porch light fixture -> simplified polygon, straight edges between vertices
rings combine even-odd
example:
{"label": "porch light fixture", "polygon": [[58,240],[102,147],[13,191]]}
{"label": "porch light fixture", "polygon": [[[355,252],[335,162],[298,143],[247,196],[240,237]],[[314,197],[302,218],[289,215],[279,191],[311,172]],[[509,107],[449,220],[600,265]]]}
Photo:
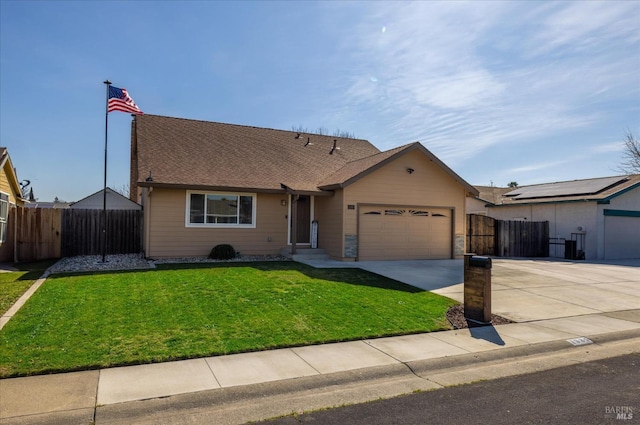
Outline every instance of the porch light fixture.
{"label": "porch light fixture", "polygon": [[287,204],[287,201],[283,199],[281,201],[281,205],[284,206],[288,205]]}
{"label": "porch light fixture", "polygon": [[406,169],[406,171],[410,174],[411,174],[415,171],[414,169],[409,167],[409,168]]}

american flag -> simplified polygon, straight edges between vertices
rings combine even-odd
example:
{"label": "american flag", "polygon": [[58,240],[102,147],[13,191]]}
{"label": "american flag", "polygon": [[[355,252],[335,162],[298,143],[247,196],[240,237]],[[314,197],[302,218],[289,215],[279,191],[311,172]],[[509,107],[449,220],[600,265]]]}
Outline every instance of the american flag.
{"label": "american flag", "polygon": [[108,103],[108,112],[116,111],[127,112],[137,114],[143,114],[143,113],[128,94],[126,89],[122,88],[118,88],[113,86],[109,86]]}

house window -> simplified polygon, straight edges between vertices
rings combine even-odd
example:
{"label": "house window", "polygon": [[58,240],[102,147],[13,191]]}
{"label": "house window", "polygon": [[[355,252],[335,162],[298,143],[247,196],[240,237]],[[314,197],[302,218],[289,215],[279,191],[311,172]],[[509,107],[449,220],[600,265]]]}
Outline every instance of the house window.
{"label": "house window", "polygon": [[192,192],[187,192],[187,226],[202,227],[255,227],[256,195],[252,194],[216,193]]}
{"label": "house window", "polygon": [[0,243],[6,242],[7,232],[7,226],[9,207],[9,195],[2,193],[0,193]]}

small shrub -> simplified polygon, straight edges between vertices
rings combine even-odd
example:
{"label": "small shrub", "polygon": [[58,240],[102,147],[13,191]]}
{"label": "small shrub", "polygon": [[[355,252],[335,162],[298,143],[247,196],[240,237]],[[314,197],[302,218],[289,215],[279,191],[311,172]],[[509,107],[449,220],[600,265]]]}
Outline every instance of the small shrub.
{"label": "small shrub", "polygon": [[236,254],[235,249],[231,245],[227,244],[221,244],[215,246],[211,251],[209,255],[209,259],[222,260],[226,260],[235,258]]}

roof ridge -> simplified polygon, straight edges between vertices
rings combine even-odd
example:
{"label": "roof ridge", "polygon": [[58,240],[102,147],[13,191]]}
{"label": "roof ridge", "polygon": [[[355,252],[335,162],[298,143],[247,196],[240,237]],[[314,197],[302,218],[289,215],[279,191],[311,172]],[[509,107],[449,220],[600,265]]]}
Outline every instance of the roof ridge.
{"label": "roof ridge", "polygon": [[346,137],[330,135],[325,135],[314,133],[301,132],[294,130],[287,130],[269,127],[264,127],[242,124],[228,123],[217,121],[210,121],[202,119],[196,119],[153,114],[145,114],[143,115],[136,115],[135,120],[139,117],[153,117],[187,121],[221,125],[226,126],[230,126],[248,128],[259,130],[265,130],[290,133],[294,134],[298,133],[303,134],[307,134],[311,136],[317,136],[321,137],[342,139],[349,140],[363,140],[369,142],[369,140],[367,139],[352,137]]}

